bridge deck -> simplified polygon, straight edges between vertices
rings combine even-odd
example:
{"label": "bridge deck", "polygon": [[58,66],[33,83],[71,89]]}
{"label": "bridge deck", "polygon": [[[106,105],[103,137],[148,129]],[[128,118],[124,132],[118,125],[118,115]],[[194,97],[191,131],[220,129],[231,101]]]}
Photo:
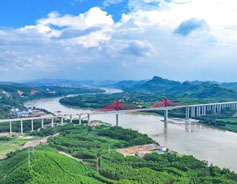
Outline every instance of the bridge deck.
{"label": "bridge deck", "polygon": [[106,112],[100,112],[96,111],[89,113],[72,114],[68,115],[69,114],[65,114],[55,115],[57,116],[50,115],[38,117],[17,118],[13,119],[4,119],[0,120],[0,123],[11,122],[15,122],[31,120],[36,120],[47,119],[64,117],[65,118],[70,118],[70,116],[75,117],[86,115],[91,115],[110,114],[121,114],[138,112],[147,111],[154,111],[161,110],[159,111],[168,110],[172,110],[176,109],[185,108],[189,107],[189,108],[193,107],[206,106],[225,105],[237,104],[237,101],[233,101],[231,102],[212,103],[206,104],[200,104],[188,105],[184,105],[169,107],[164,107],[150,108],[146,108],[127,110],[114,111]]}

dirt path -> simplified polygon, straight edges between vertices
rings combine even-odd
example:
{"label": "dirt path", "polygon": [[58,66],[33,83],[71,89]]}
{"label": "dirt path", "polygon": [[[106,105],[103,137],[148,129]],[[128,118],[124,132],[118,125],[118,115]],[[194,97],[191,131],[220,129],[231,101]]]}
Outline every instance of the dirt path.
{"label": "dirt path", "polygon": [[80,162],[86,165],[94,166],[95,164],[94,163],[86,162],[81,159],[74,157],[71,155],[62,151],[57,152],[65,156],[67,156],[67,157]]}
{"label": "dirt path", "polygon": [[42,138],[34,140],[28,142],[19,148],[22,149],[23,149],[31,147],[35,147],[41,144],[46,144],[44,145],[48,144],[48,140],[47,142],[48,137],[43,137],[45,138]]}
{"label": "dirt path", "polygon": [[[21,147],[19,148],[22,149],[23,149],[31,147],[35,147],[41,144],[47,145],[48,143],[48,138],[52,136],[48,136],[46,137],[45,137],[34,140],[28,142]],[[55,134],[51,137],[54,137],[60,134],[58,133],[56,134]]]}

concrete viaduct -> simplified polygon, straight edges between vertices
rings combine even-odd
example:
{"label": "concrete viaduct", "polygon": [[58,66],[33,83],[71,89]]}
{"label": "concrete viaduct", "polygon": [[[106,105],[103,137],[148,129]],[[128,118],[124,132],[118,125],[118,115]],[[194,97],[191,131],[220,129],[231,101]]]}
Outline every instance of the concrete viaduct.
{"label": "concrete viaduct", "polygon": [[[168,120],[168,113],[170,110],[179,109],[185,109],[186,118],[187,120],[191,118],[203,116],[206,116],[207,112],[221,113],[223,109],[229,107],[233,108],[237,108],[237,101],[231,101],[233,102],[212,103],[206,104],[184,105],[171,106],[147,108],[134,109],[126,110],[117,110],[106,112],[99,112],[97,111],[89,113],[74,114],[46,115],[48,116],[36,117],[21,118],[11,119],[4,119],[0,120],[0,124],[3,123],[9,123],[9,133],[12,134],[12,122],[16,122],[20,123],[20,134],[24,134],[23,130],[24,122],[26,121],[30,121],[31,123],[31,131],[34,131],[34,121],[41,121],[41,128],[45,128],[45,120],[49,120],[51,121],[50,125],[46,125],[52,127],[53,127],[57,125],[64,125],[65,121],[63,120],[68,119],[71,124],[74,118],[78,120],[78,124],[82,124],[82,119],[87,119],[88,124],[90,124],[90,117],[95,115],[104,114],[115,114],[116,116],[116,126],[119,126],[119,114],[126,113],[130,113],[148,111],[164,111],[164,122],[166,123]],[[60,119],[60,123],[55,123],[55,119]]]}

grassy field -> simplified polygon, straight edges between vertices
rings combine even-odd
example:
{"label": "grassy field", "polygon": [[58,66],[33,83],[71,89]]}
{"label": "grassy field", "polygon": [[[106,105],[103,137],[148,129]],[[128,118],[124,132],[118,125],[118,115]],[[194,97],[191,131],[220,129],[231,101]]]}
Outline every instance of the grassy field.
{"label": "grassy field", "polygon": [[5,158],[7,154],[11,152],[15,152],[17,150],[28,141],[36,139],[38,137],[31,137],[23,136],[13,135],[15,136],[7,137],[0,137],[0,159],[1,159]]}

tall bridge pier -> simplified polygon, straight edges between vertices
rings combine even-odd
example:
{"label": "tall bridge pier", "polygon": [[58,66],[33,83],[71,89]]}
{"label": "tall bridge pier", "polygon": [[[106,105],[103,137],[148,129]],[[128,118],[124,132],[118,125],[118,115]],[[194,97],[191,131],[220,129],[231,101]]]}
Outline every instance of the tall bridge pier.
{"label": "tall bridge pier", "polygon": [[[88,113],[80,114],[76,114],[78,117],[78,124],[81,125],[82,123],[82,115],[87,115],[88,126],[91,124],[90,116],[98,114],[108,114],[112,113],[116,115],[115,116],[116,126],[119,126],[119,113],[128,113],[148,111],[163,111],[164,121],[166,123],[169,117],[168,116],[169,110],[180,109],[185,109],[185,117],[186,119],[198,117],[207,115],[207,113],[222,113],[224,109],[231,107],[232,108],[237,108],[237,101],[230,102],[214,103],[207,104],[185,105],[179,105],[171,101],[165,99],[148,108],[136,108],[123,104],[118,101],[111,105],[103,109],[99,112]],[[34,124],[36,120],[41,121],[41,128],[44,128],[45,126],[49,126],[53,127],[57,125],[57,120],[60,119],[59,125],[64,125],[64,119],[68,119],[72,123],[73,118],[72,114],[70,115],[61,115],[54,116],[50,115],[42,117],[36,117],[22,118],[10,119],[0,120],[0,123],[9,123],[9,133],[12,134],[13,132],[13,123],[20,123],[20,133],[23,134],[24,132],[24,122],[31,124],[31,131],[35,130]],[[44,122],[45,119],[49,120],[49,124],[45,125]]]}
{"label": "tall bridge pier", "polygon": [[168,109],[165,109],[164,112],[164,122],[166,123],[168,120]]}
{"label": "tall bridge pier", "polygon": [[21,125],[21,134],[23,134],[23,120],[20,121]]}
{"label": "tall bridge pier", "polygon": [[89,126],[91,122],[90,121],[90,114],[87,115],[87,120],[89,122],[87,122]]}

